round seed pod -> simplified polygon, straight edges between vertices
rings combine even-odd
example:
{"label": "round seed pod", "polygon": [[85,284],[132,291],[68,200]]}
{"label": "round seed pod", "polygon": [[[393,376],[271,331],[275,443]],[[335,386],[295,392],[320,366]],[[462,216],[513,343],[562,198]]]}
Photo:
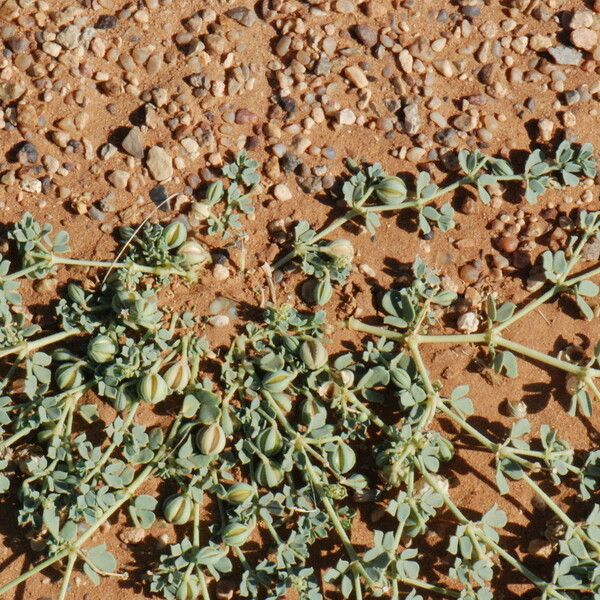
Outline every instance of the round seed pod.
{"label": "round seed pod", "polygon": [[55,375],[55,379],[58,386],[61,390],[73,389],[81,385],[83,378],[79,364],[70,362],[61,364],[56,370]]}
{"label": "round seed pod", "polygon": [[166,370],[163,376],[164,379],[169,388],[177,392],[181,392],[188,386],[191,376],[191,371],[187,360],[182,359],[177,361]]}
{"label": "round seed pod", "polygon": [[282,483],[284,476],[283,470],[277,465],[271,462],[261,461],[256,465],[254,472],[255,480],[261,487],[277,487]]}
{"label": "round seed pod", "polygon": [[260,432],[256,439],[256,445],[262,453],[269,457],[280,452],[283,446],[283,438],[276,426],[272,426]]}
{"label": "round seed pod", "polygon": [[320,369],[326,365],[328,360],[328,353],[321,341],[317,339],[310,339],[303,342],[300,347],[300,356],[305,365],[312,370],[316,370]]}
{"label": "round seed pod", "polygon": [[222,197],[224,192],[223,183],[219,180],[212,183],[207,187],[206,195],[206,199],[208,203],[212,205],[219,201]]}
{"label": "round seed pod", "polygon": [[141,378],[138,382],[137,389],[139,395],[142,400],[151,404],[157,404],[165,399],[169,393],[169,389],[165,381],[161,375],[156,373],[149,373]]}
{"label": "round seed pod", "polygon": [[163,514],[167,522],[177,525],[183,525],[189,522],[192,516],[193,510],[193,501],[189,496],[185,495],[176,494],[167,498],[163,506]]}
{"label": "round seed pod", "polygon": [[196,445],[200,452],[205,455],[215,455],[220,453],[224,450],[226,443],[226,436],[221,426],[217,423],[214,423],[198,431],[195,439]]}
{"label": "round seed pod", "polygon": [[38,430],[36,434],[36,437],[39,443],[46,443],[50,441],[54,436],[56,423],[52,422],[47,422],[42,425]]}
{"label": "round seed pod", "polygon": [[187,231],[185,225],[179,221],[175,221],[166,226],[163,230],[162,236],[168,247],[172,249],[180,246],[187,240]]}
{"label": "round seed pod", "polygon": [[335,240],[323,247],[322,251],[326,254],[332,257],[346,259],[349,261],[353,260],[355,252],[352,244],[348,239],[341,239]]}
{"label": "round seed pod", "polygon": [[245,544],[253,531],[255,525],[251,523],[246,524],[234,521],[234,522],[227,524],[222,531],[222,540],[227,546],[239,547]]}
{"label": "round seed pod", "polygon": [[303,424],[308,426],[315,417],[319,416],[325,421],[328,412],[323,404],[311,398],[307,398],[302,404],[300,412],[300,419]]}
{"label": "round seed pod", "polygon": [[115,410],[120,412],[128,409],[132,406],[135,401],[135,399],[130,392],[128,387],[124,385],[120,385],[118,389],[113,403]]}
{"label": "round seed pod", "polygon": [[200,588],[197,582],[192,580],[191,578],[184,578],[177,588],[176,596],[176,600],[195,600],[199,597],[200,593]]}
{"label": "round seed pod", "polygon": [[242,504],[252,497],[256,494],[255,489],[249,484],[243,482],[239,482],[231,486],[227,491],[225,498],[228,502],[232,503],[237,505]]}
{"label": "round seed pod", "polygon": [[328,303],[332,296],[333,292],[333,288],[329,277],[325,277],[317,282],[314,287],[313,294],[313,302],[317,305],[322,306]]}
{"label": "round seed pod", "polygon": [[110,362],[114,357],[117,351],[117,347],[111,338],[105,335],[99,335],[95,337],[88,343],[87,352],[88,357],[95,362],[100,364]]}
{"label": "round seed pod", "polygon": [[69,283],[67,288],[67,292],[70,299],[75,303],[81,306],[85,305],[85,292],[81,286],[73,283]]}
{"label": "round seed pod", "polygon": [[191,268],[200,266],[210,259],[210,254],[204,247],[202,244],[195,240],[186,240],[179,248],[177,254],[183,258],[184,265]]}
{"label": "round seed pod", "polygon": [[262,378],[262,387],[265,391],[276,394],[284,392],[288,387],[295,377],[297,373],[290,372],[283,370],[279,370],[273,373],[269,373]]}
{"label": "round seed pod", "polygon": [[114,311],[118,313],[125,309],[129,309],[135,302],[139,298],[139,294],[135,291],[119,290],[112,298],[111,304]]}
{"label": "round seed pod", "polygon": [[332,468],[338,473],[345,473],[352,469],[356,462],[356,456],[354,450],[345,443],[342,442],[337,444],[335,448],[327,452],[328,461]]}
{"label": "round seed pod", "polygon": [[390,368],[390,373],[392,381],[398,388],[407,390],[411,388],[412,383],[411,379],[408,373],[403,369],[397,368]]}
{"label": "round seed pod", "polygon": [[403,180],[398,177],[390,176],[383,179],[375,188],[375,192],[380,201],[387,205],[394,205],[401,204],[406,199],[407,193],[407,189]]}

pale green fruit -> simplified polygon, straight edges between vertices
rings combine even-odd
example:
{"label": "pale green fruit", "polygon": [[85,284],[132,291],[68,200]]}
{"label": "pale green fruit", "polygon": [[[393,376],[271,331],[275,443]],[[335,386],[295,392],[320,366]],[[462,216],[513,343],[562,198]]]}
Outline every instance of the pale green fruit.
{"label": "pale green fruit", "polygon": [[307,367],[312,370],[318,370],[327,364],[328,358],[328,353],[321,341],[317,339],[305,340],[301,345],[300,350],[300,356]]}
{"label": "pale green fruit", "polygon": [[192,516],[193,510],[193,501],[189,496],[176,494],[167,498],[163,506],[163,513],[166,521],[176,525],[183,525],[189,522]]}
{"label": "pale green fruit", "polygon": [[114,357],[117,351],[117,347],[111,338],[105,335],[98,335],[89,342],[87,349],[87,354],[90,359],[99,364],[110,362]]}
{"label": "pale green fruit", "polygon": [[401,204],[406,199],[407,193],[407,189],[403,180],[398,177],[391,176],[383,179],[375,188],[375,192],[378,198],[385,204],[392,205]]}
{"label": "pale green fruit", "polygon": [[179,221],[175,221],[165,227],[162,234],[164,240],[169,248],[176,248],[182,245],[187,240],[187,231],[185,225]]}
{"label": "pale green fruit", "polygon": [[226,443],[226,436],[221,426],[217,423],[213,423],[199,431],[195,439],[196,445],[202,454],[207,455],[214,455],[219,454],[224,450]]}
{"label": "pale green fruit", "polygon": [[162,401],[165,400],[169,392],[169,389],[165,381],[161,375],[156,373],[151,373],[144,376],[138,381],[137,390],[139,395],[142,400],[151,404],[157,404]]}

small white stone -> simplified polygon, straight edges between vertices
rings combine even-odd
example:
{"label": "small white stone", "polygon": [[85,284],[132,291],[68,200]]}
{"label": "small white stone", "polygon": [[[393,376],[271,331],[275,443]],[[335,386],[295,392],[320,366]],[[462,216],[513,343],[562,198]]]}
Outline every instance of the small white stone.
{"label": "small white stone", "polygon": [[286,184],[281,183],[276,185],[273,191],[273,194],[276,199],[280,201],[287,201],[292,199],[292,194],[289,188]]}
{"label": "small white stone", "polygon": [[551,120],[547,119],[541,119],[538,124],[539,133],[543,141],[549,141],[551,140],[554,128],[554,124]]}
{"label": "small white stone", "polygon": [[226,315],[217,315],[209,317],[208,321],[212,326],[217,327],[224,327],[228,326],[230,322],[230,318]]}
{"label": "small white stone", "polygon": [[479,326],[479,319],[477,315],[473,312],[467,312],[462,315],[458,318],[457,325],[458,329],[463,332],[468,333],[472,333],[476,332]]}
{"label": "small white stone", "polygon": [[364,72],[358,65],[353,65],[348,67],[344,70],[344,74],[353,85],[360,89],[367,87],[369,83],[367,78]]}
{"label": "small white stone", "polygon": [[229,278],[230,274],[228,269],[225,265],[218,264],[213,267],[213,277],[218,281],[223,281]]}
{"label": "small white stone", "polygon": [[350,109],[342,109],[338,116],[338,120],[341,125],[353,125],[356,121],[356,116],[354,112]]}

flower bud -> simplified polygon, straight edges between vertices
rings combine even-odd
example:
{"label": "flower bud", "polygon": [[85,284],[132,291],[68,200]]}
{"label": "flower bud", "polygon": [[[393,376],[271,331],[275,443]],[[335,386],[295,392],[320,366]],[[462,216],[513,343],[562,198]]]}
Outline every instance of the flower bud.
{"label": "flower bud", "polygon": [[356,462],[356,457],[355,453],[350,446],[343,442],[336,444],[335,448],[327,452],[328,461],[333,470],[339,473],[345,473],[352,469]]}
{"label": "flower bud", "polygon": [[290,372],[284,370],[280,370],[273,373],[269,373],[262,379],[262,388],[266,391],[272,393],[280,393],[286,390],[296,376],[296,373]]}
{"label": "flower bud", "polygon": [[187,360],[181,359],[172,364],[166,371],[163,376],[164,379],[169,388],[177,392],[181,392],[188,386],[191,376],[191,371]]}
{"label": "flower bud", "polygon": [[184,264],[188,267],[196,267],[202,265],[210,259],[210,254],[204,247],[202,244],[195,240],[188,240],[179,247],[177,254],[183,258]]}
{"label": "flower bud", "polygon": [[81,385],[83,378],[81,372],[80,365],[77,363],[64,363],[58,366],[55,373],[55,379],[58,387],[62,390],[72,389]]}
{"label": "flower bud", "polygon": [[168,247],[172,249],[180,246],[187,240],[187,231],[185,225],[180,221],[174,221],[168,225],[163,229],[162,236]]}
{"label": "flower bud", "polygon": [[163,506],[163,513],[166,521],[176,525],[183,525],[189,522],[192,516],[193,510],[193,501],[189,496],[176,494],[167,498]]}
{"label": "flower bud", "polygon": [[221,426],[217,423],[214,423],[198,431],[195,439],[197,447],[203,455],[214,455],[219,454],[224,450],[226,443],[226,436]]}
{"label": "flower bud", "polygon": [[306,340],[301,344],[300,351],[300,356],[302,360],[309,369],[314,370],[320,369],[326,365],[328,360],[328,353],[321,341],[313,338],[313,339]]}
{"label": "flower bud", "polygon": [[248,483],[241,482],[233,485],[228,489],[225,498],[228,502],[238,505],[242,504],[252,497],[256,494],[255,489]]}
{"label": "flower bud", "polygon": [[90,359],[99,364],[110,362],[114,357],[117,351],[117,347],[111,338],[105,335],[99,335],[90,340],[87,349],[87,354]]}
{"label": "flower bud", "polygon": [[406,199],[407,193],[407,189],[403,180],[398,177],[390,176],[385,178],[375,186],[375,192],[380,201],[387,205],[392,205],[401,204]]}
{"label": "flower bud", "polygon": [[338,258],[347,259],[348,261],[352,261],[354,257],[354,248],[352,244],[349,240],[345,239],[339,239],[334,241],[333,241],[323,248],[322,251],[326,254],[333,257]]}
{"label": "flower bud", "polygon": [[281,451],[283,444],[283,438],[277,427],[274,425],[264,430],[259,433],[256,439],[256,445],[263,454],[270,456],[277,454]]}
{"label": "flower bud", "polygon": [[157,404],[165,399],[169,393],[169,389],[165,381],[161,375],[156,373],[149,373],[141,378],[138,382],[137,389],[139,395],[142,400],[151,404]]}
{"label": "flower bud", "polygon": [[274,463],[261,460],[256,466],[254,472],[255,479],[258,484],[263,487],[276,487],[280,485],[284,477],[284,472],[279,466]]}
{"label": "flower bud", "polygon": [[250,523],[246,524],[234,521],[225,526],[222,531],[222,538],[224,543],[229,546],[238,547],[243,546],[251,535],[255,525],[254,523]]}
{"label": "flower bud", "polygon": [[130,308],[140,296],[136,291],[119,290],[112,298],[111,304],[114,311],[118,313],[122,311]]}

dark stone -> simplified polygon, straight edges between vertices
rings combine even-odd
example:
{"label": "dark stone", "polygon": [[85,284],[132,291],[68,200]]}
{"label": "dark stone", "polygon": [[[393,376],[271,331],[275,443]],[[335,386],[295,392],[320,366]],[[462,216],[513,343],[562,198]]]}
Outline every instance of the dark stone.
{"label": "dark stone", "polygon": [[303,162],[295,155],[291,153],[286,153],[280,160],[280,164],[286,173],[294,172]]}
{"label": "dark stone", "polygon": [[296,103],[291,97],[288,96],[284,97],[279,97],[278,102],[279,106],[288,113],[292,114],[296,111],[297,107]]}
{"label": "dark stone", "polygon": [[101,15],[98,19],[95,25],[95,29],[105,30],[112,29],[116,28],[118,21],[117,17],[114,15]]}
{"label": "dark stone", "polygon": [[38,150],[32,143],[28,142],[23,142],[16,148],[16,158],[19,163],[24,164],[35,164],[38,160]]}
{"label": "dark stone", "polygon": [[158,206],[161,211],[165,212],[169,212],[170,210],[169,202],[165,202],[168,197],[166,190],[163,185],[158,185],[150,190],[149,195],[154,204]]}
{"label": "dark stone", "polygon": [[376,45],[378,40],[378,32],[372,27],[366,24],[358,24],[352,28],[351,32],[355,39],[365,46],[370,48]]}

